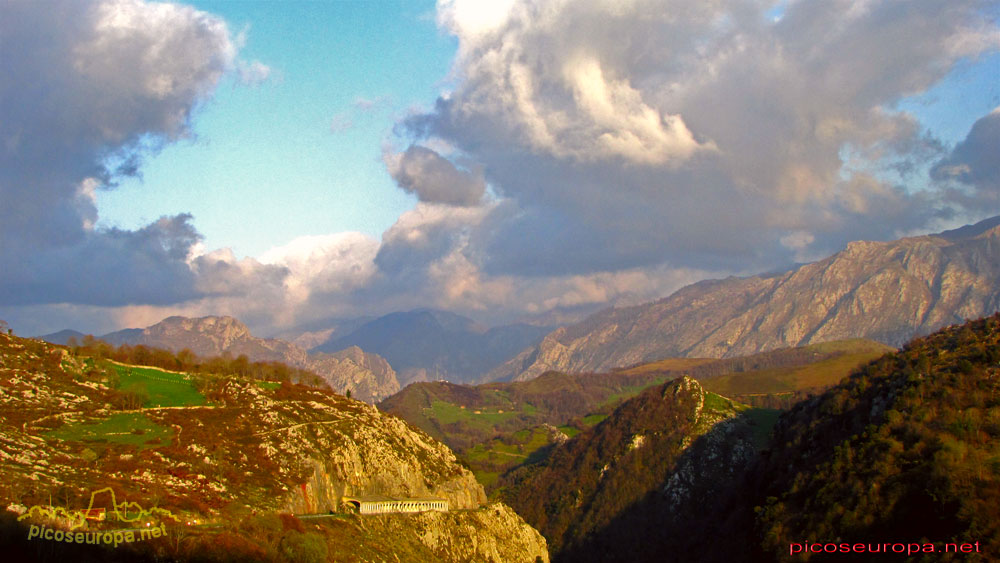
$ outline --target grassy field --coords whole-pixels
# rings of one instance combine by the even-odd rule
[[[642,364],[632,367],[616,371],[626,374],[639,374],[666,371],[682,371],[691,369],[700,365],[711,363],[717,360],[710,358],[668,358],[663,360]]]
[[[749,395],[779,394],[831,386],[836,384],[858,367],[884,355],[888,349],[879,345],[869,345],[864,341],[844,341],[821,344],[809,347],[819,354],[839,354],[819,361],[801,366],[765,369],[734,373],[702,379],[701,384],[708,390],[729,397]]]
[[[523,405],[522,410],[511,410],[495,407],[464,408],[460,405],[440,400],[434,400],[431,407],[431,415],[442,424],[450,424],[461,421],[465,421],[471,426],[486,429],[492,429],[499,424],[516,417],[522,413],[532,414],[536,411],[533,406],[529,404]]]
[[[477,479],[484,487],[488,487],[497,481],[501,472],[495,468],[508,468],[524,462],[534,453],[549,444],[548,432],[542,427],[534,427],[515,432],[505,441],[495,439],[488,442],[476,445],[463,453],[462,457],[470,464]]]
[[[590,414],[583,417],[582,418],[583,425],[587,427],[595,426],[602,421],[607,418],[608,414]],[[573,437],[581,432],[581,430],[575,426],[571,425],[562,425],[557,428],[569,437]]]
[[[68,424],[44,435],[66,441],[91,442],[104,442],[138,446],[140,450],[159,446],[170,445],[174,430],[157,425],[144,414],[140,413],[118,413],[97,422]]]
[[[118,372],[120,384],[119,389],[123,391],[133,391],[144,390],[148,395],[148,399],[144,402],[143,407],[159,407],[192,406],[203,405],[207,402],[205,397],[197,391],[188,375],[160,370],[153,368],[131,366],[116,364],[110,364]]]

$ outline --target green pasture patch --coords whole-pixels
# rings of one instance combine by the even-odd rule
[[[740,407],[746,408],[746,406],[731,402],[730,400],[715,393],[707,392],[704,401],[704,408],[710,410],[722,411],[739,410],[744,410],[739,408]]]
[[[562,426],[556,427],[570,438],[571,438],[580,433],[582,431],[575,427],[567,425]]]
[[[781,394],[835,385],[857,368],[883,355],[886,350],[876,346],[862,346],[854,342],[836,342],[816,346],[817,351],[840,354],[810,364],[794,367],[773,368],[734,373],[716,377],[707,378],[700,381],[705,388],[726,396]]]
[[[173,435],[173,430],[156,424],[143,413],[118,413],[97,422],[67,424],[43,435],[65,441],[88,442],[105,442],[132,445],[137,446],[140,450],[144,449],[169,445]]]
[[[594,413],[584,416],[581,420],[586,427],[590,427],[595,426],[608,417],[607,414]],[[580,433],[581,430],[571,425],[561,425],[556,428],[571,438]]]
[[[142,406],[146,407],[198,406],[206,404],[206,399],[194,386],[189,375],[169,372],[151,368],[112,364],[119,376],[120,386],[120,391],[132,391],[143,390],[148,394],[148,398]]]
[[[456,405],[445,401],[437,400],[432,402],[431,417],[435,419],[441,424],[450,424],[460,421],[465,421],[474,427],[491,428],[519,415],[520,411],[501,409],[494,407],[467,408],[463,409]]]

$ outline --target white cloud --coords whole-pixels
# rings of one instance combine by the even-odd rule
[[[272,69],[259,61],[253,61],[249,62],[243,61],[238,61],[235,67],[238,78],[241,83],[248,86],[254,86],[259,85],[267,81],[270,77],[272,73]]]
[[[791,232],[810,232],[809,254],[831,253],[853,238],[884,239],[954,213],[944,191],[923,177],[907,188],[880,171],[892,168],[908,174],[940,156],[941,144],[928,136],[912,115],[891,110],[900,98],[927,90],[947,75],[961,57],[974,57],[997,47],[996,22],[983,20],[979,3],[815,2],[782,4],[777,20],[766,3],[653,0],[622,2],[536,2],[525,0],[503,5],[496,13],[477,13],[465,2],[440,2],[439,23],[460,40],[454,74],[461,82],[429,112],[406,120],[413,138],[441,138],[474,165],[482,165],[488,183],[502,201],[479,226],[472,227],[466,255],[488,275],[562,275],[665,266],[738,271],[778,268],[801,256],[802,249],[780,243]],[[857,161],[843,162],[846,152]]]
[[[997,49],[1000,33],[975,0],[947,2],[827,1],[772,3],[668,0],[534,1],[484,2],[441,0],[437,22],[459,40],[450,91],[430,111],[413,112],[402,124],[396,150],[384,149],[385,166],[400,186],[420,200],[377,240],[358,233],[301,238],[254,258],[238,259],[226,250],[205,251],[187,216],[165,218],[141,232],[94,233],[93,179],[107,181],[114,174],[99,167],[108,154],[118,154],[120,174],[137,172],[149,136],[162,143],[187,135],[190,116],[227,71],[255,68],[236,60],[238,45],[219,18],[182,6],[121,2],[60,5],[73,16],[56,20],[32,3],[5,5],[16,17],[0,18],[0,31],[24,46],[24,56],[3,59],[0,188],[7,208],[0,210],[0,255],[24,268],[0,273],[0,289],[22,287],[65,263],[15,254],[10,239],[29,249],[64,248],[69,270],[89,274],[73,258],[125,253],[125,263],[157,269],[165,287],[139,285],[127,274],[116,301],[100,301],[100,283],[74,289],[34,284],[33,296],[22,295],[19,316],[27,316],[25,303],[72,301],[104,306],[59,305],[63,319],[104,311],[135,322],[182,310],[186,314],[232,314],[263,330],[431,305],[498,320],[654,299],[701,277],[759,272],[836,252],[850,239],[883,239],[934,228],[957,217],[1000,210],[993,155],[996,119],[988,115],[952,150],[929,136],[913,115],[891,110],[901,98],[929,90],[958,63]],[[383,101],[359,98],[353,108],[331,120],[331,131],[341,131]],[[17,86],[36,76],[55,93],[44,100]],[[911,165],[911,187],[882,172]],[[53,172],[49,156],[54,150],[65,156]],[[41,178],[29,191],[23,178]],[[262,65],[249,74],[267,76]],[[124,266],[97,261],[100,268]]]

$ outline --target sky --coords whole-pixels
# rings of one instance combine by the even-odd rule
[[[526,321],[553,324],[604,307],[650,301],[700,279],[774,271],[828,256],[856,239],[884,240],[939,231],[1000,214],[1000,4],[989,2],[601,0],[218,2],[162,3],[134,0],[9,1],[0,6],[0,258],[0,317],[25,336],[71,328],[95,334],[152,324],[169,315],[234,315],[262,336],[325,328],[340,319],[428,307],[453,311],[489,324]]]

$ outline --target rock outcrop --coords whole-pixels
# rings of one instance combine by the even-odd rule
[[[746,407],[704,390],[695,379],[684,377],[649,389],[622,404],[605,421],[557,446],[543,463],[522,467],[502,477],[503,499],[546,537],[556,561],[627,561],[630,550],[621,546],[643,541],[644,533],[662,538],[675,523],[696,515],[700,506],[723,488],[751,462],[757,451],[752,439],[754,422],[744,414]]]
[[[408,563],[470,562],[483,563],[549,563],[546,541],[537,531],[528,525],[509,507],[501,503],[493,503],[477,510],[456,512],[427,512],[415,514],[386,514],[374,518],[346,519],[340,521],[340,535],[349,541],[331,542],[328,561],[402,561]],[[391,556],[386,555],[387,545],[392,547]]]
[[[826,259],[779,274],[705,281],[690,285],[663,299],[646,305],[602,311],[577,324],[552,331],[538,346],[527,349],[489,375],[492,380],[527,380],[550,370],[569,372],[598,372],[668,357],[732,357],[832,340],[867,338],[897,347],[916,335],[927,334],[943,326],[1000,311],[1000,219],[995,218],[962,229],[888,242],[851,242],[845,250]]]

